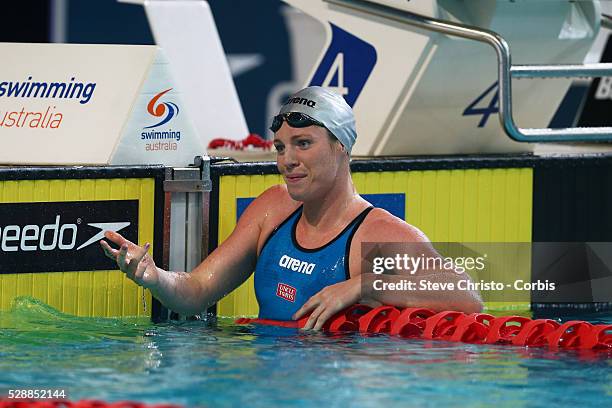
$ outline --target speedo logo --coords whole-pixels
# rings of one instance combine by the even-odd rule
[[[310,275],[315,268],[316,264],[298,260],[287,255],[283,255],[280,259],[278,264],[282,267],[293,271],[305,274]]]
[[[72,250],[76,247],[77,251],[82,249],[102,239],[105,231],[119,231],[130,225],[130,222],[87,223],[87,225],[98,229],[99,231],[77,247],[77,240],[79,225],[72,223],[61,224],[61,215],[56,215],[55,222],[40,226],[36,224],[21,225],[12,225],[0,226],[0,248],[2,252],[33,251],[42,250],[40,251],[65,250]]]
[[[298,104],[305,105],[309,107],[313,108],[317,105],[315,101],[304,98],[294,97],[295,98],[290,98],[285,104],[285,105],[290,104]]]

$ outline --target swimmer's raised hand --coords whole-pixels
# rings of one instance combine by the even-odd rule
[[[117,233],[111,231],[107,231],[104,236],[112,242],[119,246],[119,249],[114,249],[105,241],[101,240],[100,243],[107,257],[116,261],[119,269],[125,273],[127,277],[145,288],[154,288],[159,282],[159,271],[152,258],[148,253],[151,244],[148,243],[143,247],[138,246]]]

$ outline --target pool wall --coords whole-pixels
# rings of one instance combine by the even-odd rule
[[[0,310],[8,310],[15,297],[32,296],[63,312],[78,316],[149,316],[158,312],[153,307],[150,293],[137,286],[119,271],[114,269],[112,261],[105,259],[96,239],[92,240],[102,230],[90,224],[103,223],[130,223],[118,231],[142,244],[151,242],[155,261],[162,265],[163,207],[163,183],[165,170],[163,166],[131,167],[34,167],[0,168],[0,226],[9,238],[3,244],[0,260]],[[15,238],[17,230],[22,236]]]
[[[176,317],[121,274],[103,255],[93,237],[101,231],[98,223],[130,223],[118,231],[141,244],[151,241],[153,255],[157,265],[174,270],[189,270],[229,235],[240,215],[252,200],[269,187],[283,182],[274,163],[232,163],[213,159],[196,160],[195,165],[184,168],[157,166],[57,167],[0,167],[0,310],[7,310],[18,295],[34,297],[63,312],[79,316],[149,316],[155,320]],[[522,155],[408,157],[385,159],[354,159],[351,166],[357,190],[375,205],[383,208],[421,229],[434,242],[492,243],[541,242],[585,243],[594,242],[609,244],[612,240],[612,154],[543,157]],[[536,254],[518,267],[494,269],[494,278],[533,281],[553,276],[565,287],[563,293],[577,294],[576,304],[612,305],[612,272],[604,265],[594,264],[588,247],[573,247],[569,261],[555,269],[534,269]],[[221,316],[255,316],[258,312],[252,277],[210,310]],[[488,309],[525,310],[568,303],[564,298],[546,298],[527,292],[525,299],[484,298]]]

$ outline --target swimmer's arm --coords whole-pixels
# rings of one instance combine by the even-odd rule
[[[467,273],[458,274],[453,270],[418,270],[413,274],[407,271],[395,271],[394,273],[381,275],[364,272],[360,277],[361,297],[360,302],[370,304],[382,304],[400,307],[419,307],[432,309],[436,311],[453,310],[469,313],[481,311],[483,305],[479,293],[473,291],[456,289],[460,280],[472,280]],[[407,242],[415,244],[408,247],[415,252],[412,256],[417,257],[436,257],[440,256],[431,244],[425,234],[418,229],[394,217],[382,217],[368,227],[368,242]],[[378,280],[376,287],[380,288],[382,282],[394,284],[412,282],[412,287],[418,290],[376,290],[374,283]],[[427,284],[423,290],[420,281],[441,284],[447,284],[452,283],[454,290],[433,290],[427,289]],[[384,245],[379,246],[378,256],[387,257],[396,257],[392,246]]]
[[[150,288],[153,295],[169,309],[182,314],[190,315],[199,313],[215,303],[224,296],[229,293],[245,281],[255,268],[254,251],[247,247],[248,240],[237,230],[230,237],[190,273],[182,272],[160,271],[159,283],[156,287]]]
[[[257,257],[257,245],[261,232],[261,216],[262,212],[261,203],[255,200],[244,212],[230,236],[199,265],[191,273],[179,272],[170,272],[162,273],[159,286],[152,289],[152,294],[168,308],[181,314],[195,314],[204,310],[232,291],[245,281],[255,269]]]
[[[257,245],[261,232],[261,226],[269,205],[259,197],[244,212],[231,235],[199,265],[191,273],[166,271],[156,266],[146,250],[127,240],[117,233],[107,232],[106,237],[119,246],[119,250],[111,248],[106,242],[100,242],[107,256],[116,260],[119,267],[127,276],[138,284],[149,289],[154,297],[169,309],[182,314],[190,315],[199,313],[244,282],[255,268]]]
[[[374,290],[374,280],[381,280],[387,283],[398,283],[405,279],[417,283],[421,279],[428,279],[433,282],[456,282],[458,276],[452,271],[420,271],[415,275],[405,274],[379,275],[362,270],[362,259],[368,260],[371,255],[361,253],[361,242],[395,243],[400,242],[408,242],[415,243],[419,254],[412,254],[417,257],[422,253],[439,256],[425,235],[417,229],[381,210],[377,209],[372,211],[373,219],[364,224],[350,256],[351,270],[358,272],[345,281],[326,287],[308,299],[292,317],[294,321],[310,314],[303,328],[319,330],[331,316],[356,302],[374,307],[382,305],[389,305],[403,308],[408,307],[430,308],[436,311],[449,310],[461,311],[466,313],[479,312],[482,308],[482,304],[477,293],[466,291],[452,291],[444,292],[429,290],[408,291]],[[377,256],[394,257],[393,246],[379,245],[379,251],[374,251]],[[462,279],[471,279],[465,274]]]
[[[460,276],[453,273],[440,272],[427,275],[379,275],[368,273],[360,275],[362,292],[360,303],[390,305],[402,308],[411,307],[427,308],[436,311],[452,310],[467,313],[473,313],[482,311],[482,300],[477,292],[470,290],[457,290],[459,278],[471,280],[466,274]],[[433,289],[434,285],[452,283],[455,289],[449,290]],[[412,289],[388,289],[390,284],[396,284],[395,288],[407,288],[409,284]]]

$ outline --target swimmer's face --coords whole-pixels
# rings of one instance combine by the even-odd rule
[[[319,126],[311,126],[303,128],[292,128],[284,121],[282,125],[275,135],[274,142],[277,153],[277,166],[287,185],[288,191],[293,199],[299,201],[306,201],[325,197],[326,193],[330,190],[341,166],[347,155],[339,142],[331,139],[326,129]]]

